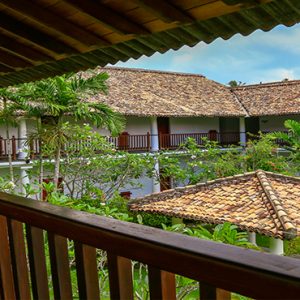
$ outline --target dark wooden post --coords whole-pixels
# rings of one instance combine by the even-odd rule
[[[231,298],[231,293],[228,291],[221,289],[217,288],[214,286],[201,282],[200,285],[200,300],[230,300]]]
[[[151,300],[154,299],[171,300],[176,299],[176,289],[175,274],[170,273],[150,266],[148,266],[149,287],[150,297]]]
[[[132,271],[131,260],[126,258],[115,255],[109,252],[107,256],[108,258],[109,279],[110,285],[110,291],[111,299],[115,300],[120,299],[134,299],[133,292],[133,284]]]
[[[4,216],[0,216],[0,239],[1,243],[0,252],[0,269],[2,288],[3,286],[4,292],[3,290],[4,299],[16,299],[14,283],[14,279],[11,260],[10,252],[10,248],[8,236],[7,220]]]

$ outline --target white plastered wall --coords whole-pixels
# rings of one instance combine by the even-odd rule
[[[170,118],[170,133],[193,133],[208,132],[211,130],[215,130],[219,132],[219,118],[215,117],[179,117],[175,118],[174,117]]]
[[[10,125],[9,129],[9,133],[10,137],[14,136],[16,139],[18,136],[18,128],[16,127],[11,127]],[[6,137],[6,129],[5,125],[0,125],[0,136],[5,139]]]
[[[284,126],[284,121],[288,119],[292,119],[298,121],[300,121],[300,114],[296,115],[292,115],[278,116],[267,116],[261,117],[259,118],[260,124],[260,129],[262,132],[267,131],[280,131],[287,130]]]
[[[148,131],[150,133],[151,128],[150,127],[151,123],[149,117],[126,116],[125,119],[125,127],[123,131],[128,133],[132,135],[142,135],[147,134]],[[110,134],[108,130],[101,128],[99,128],[93,127],[94,130],[105,136],[110,136]],[[88,121],[82,121],[76,123],[80,124],[89,123]],[[67,118],[70,123],[74,123],[76,122],[71,119],[73,118]]]
[[[136,180],[137,184],[134,188],[132,185],[125,186],[121,189],[120,188],[120,192],[130,191],[131,193],[131,198],[143,197],[144,196],[153,192],[153,179],[148,177],[144,175],[142,176]],[[142,186],[137,186],[140,185]]]
[[[151,122],[149,117],[143,117],[127,116],[126,119],[126,125],[124,131],[127,132],[132,135],[142,135],[146,134],[151,131]]]

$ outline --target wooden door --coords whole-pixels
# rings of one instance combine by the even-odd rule
[[[260,126],[259,117],[248,117],[250,118],[245,118],[245,126],[247,137],[247,141],[249,140],[253,140],[258,139],[259,129],[260,131]]]
[[[170,146],[170,133],[169,118],[167,117],[158,117],[157,120],[158,131],[159,137],[159,141],[160,149],[168,149]]]

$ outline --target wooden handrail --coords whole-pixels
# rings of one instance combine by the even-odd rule
[[[204,145],[203,137],[209,140],[216,141],[221,145],[226,146],[235,144],[238,145],[240,141],[240,132],[227,132],[223,133],[217,132],[210,133],[204,132],[199,133],[181,133],[161,134],[157,135],[159,142],[159,146],[162,151],[167,149],[171,150],[176,149],[185,142],[187,138],[194,138],[197,144],[200,146]],[[116,149],[124,151],[151,151],[151,138],[156,135],[148,134],[131,135],[133,134],[121,135],[118,137],[106,137],[108,142],[110,142]],[[17,138],[13,137],[9,139],[12,157],[13,160],[17,159],[17,144],[21,141],[26,141],[26,138]],[[3,158],[7,159],[8,155],[8,140],[0,136],[0,159]],[[39,153],[40,145],[38,140],[33,140],[29,146],[29,150],[30,158],[34,159]],[[279,146],[283,146],[287,144],[282,140],[277,139],[276,141]],[[86,141],[78,142],[78,150]],[[97,149],[95,149],[96,153]]]
[[[130,295],[126,284],[130,283],[130,277],[128,265],[131,259],[146,263],[151,271],[152,286],[156,281],[162,283],[161,289],[165,289],[163,278],[169,278],[160,272],[166,272],[182,275],[203,282],[203,294],[205,289],[218,288],[239,293],[246,296],[262,299],[298,299],[300,292],[300,263],[298,259],[277,256],[237,247],[203,240],[144,226],[112,219],[32,200],[27,199],[17,196],[0,193],[0,213],[7,220],[17,221],[27,224],[31,238],[35,243],[31,256],[31,261],[35,259],[40,264],[43,257],[40,238],[42,230],[47,231],[53,237],[65,237],[75,241],[75,251],[80,259],[77,272],[81,272],[82,284],[80,289],[83,295],[96,292],[95,287],[89,287],[86,278],[95,278],[91,264],[96,263],[94,254],[93,247],[106,250],[109,257],[109,270],[111,274],[111,280],[118,280],[114,287],[119,287],[119,292],[114,291],[113,295]],[[5,243],[6,235],[2,232],[0,248],[0,264],[1,262],[1,252],[5,251]],[[1,278],[10,278],[1,264]],[[118,276],[123,272],[126,283],[122,282],[123,278]],[[53,244],[54,251],[60,244]],[[65,241],[60,241],[63,250]],[[169,288],[174,285],[168,284]],[[7,288],[12,288],[10,284]]]

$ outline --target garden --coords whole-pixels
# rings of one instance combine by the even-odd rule
[[[23,111],[26,116],[36,120],[36,131],[31,133],[28,140],[39,139],[41,147],[39,159],[32,160],[33,167],[27,172],[31,182],[19,189],[21,182],[10,159],[8,176],[0,178],[0,190],[8,193],[19,194],[32,199],[41,199],[43,194],[44,201],[54,204],[128,222],[132,222],[195,237],[252,249],[263,252],[270,242],[266,236],[258,236],[257,246],[250,243],[246,232],[240,231],[235,225],[228,223],[220,224],[216,226],[191,222],[180,224],[172,224],[172,219],[165,216],[142,213],[133,213],[128,208],[128,199],[121,197],[119,192],[125,187],[135,189],[141,188],[142,183],[138,179],[143,175],[158,182],[166,178],[170,179],[174,187],[194,184],[237,174],[254,171],[259,169],[287,175],[298,176],[300,172],[300,123],[289,119],[285,123],[288,133],[261,134],[250,139],[245,147],[235,146],[221,148],[217,142],[204,139],[204,146],[199,147],[193,139],[189,138],[176,150],[144,153],[129,153],[125,151],[118,151],[101,135],[93,131],[92,125],[108,128],[113,134],[118,134],[124,125],[122,117],[105,105],[86,103],[78,100],[88,93],[93,94],[107,91],[105,73],[87,79],[69,76],[63,76],[23,85],[14,90],[2,89],[0,93],[5,105],[0,113],[9,137],[9,128],[18,121],[15,111]],[[132,266],[134,277],[134,294],[137,299],[149,299],[148,281],[146,266],[135,261]],[[97,250],[99,280],[102,299],[109,299],[109,284],[106,252]],[[198,282],[177,275],[177,299],[197,299]],[[285,255],[300,255],[300,238],[285,242]],[[74,245],[69,241],[69,252],[72,283],[76,284]],[[284,151],[280,152],[276,143],[277,138],[284,140],[286,144]],[[67,119],[71,113],[77,121],[87,122],[82,125],[71,123]],[[244,299],[244,297],[233,294],[232,299]],[[46,124],[40,121],[46,117],[51,120]],[[74,298],[78,297],[76,289],[73,289]],[[160,172],[154,167],[158,162]],[[48,268],[52,267],[48,258]],[[47,250],[48,244],[45,238],[45,245]]]

